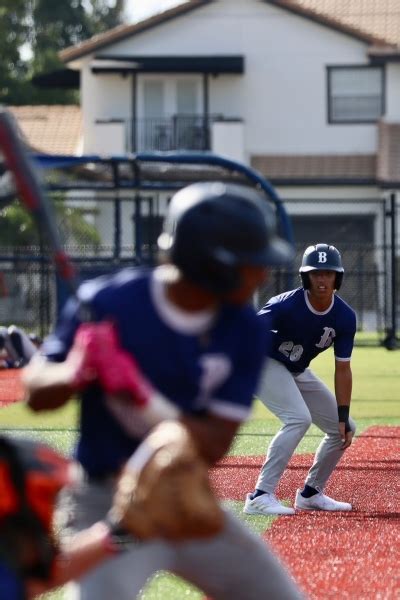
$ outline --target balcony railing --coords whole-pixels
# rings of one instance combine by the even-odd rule
[[[172,117],[149,118],[139,119],[130,123],[127,137],[128,139],[128,150],[135,152],[152,151],[195,150],[210,150],[210,127],[213,120],[222,118],[220,116],[214,115],[206,117],[198,115],[191,116],[187,115],[176,115]]]

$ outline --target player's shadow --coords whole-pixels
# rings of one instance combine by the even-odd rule
[[[396,439],[396,440],[400,439],[400,434],[398,435],[382,435],[366,434],[368,435],[362,434],[361,439],[380,439],[384,440],[389,439]]]
[[[352,512],[346,513],[346,518],[365,521],[369,519],[374,520],[396,521],[400,521],[400,512],[393,511],[389,512],[381,511],[383,512],[375,511],[370,512],[368,511],[358,511],[356,507]]]

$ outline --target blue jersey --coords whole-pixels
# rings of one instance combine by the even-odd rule
[[[154,386],[184,412],[192,414],[206,411],[222,417],[240,422],[248,416],[265,355],[263,337],[255,311],[249,304],[243,307],[226,306],[214,313],[206,312],[190,315],[179,310],[167,300],[162,276],[163,266],[151,271],[127,269],[109,277],[95,279],[82,285],[79,291],[79,298],[90,306],[97,320],[108,318],[115,322],[122,346],[136,358],[144,374]],[[93,386],[82,394],[80,436],[76,456],[90,475],[103,476],[118,469],[137,447],[139,441],[126,433],[109,411],[101,390]],[[55,333],[46,339],[41,352],[51,360],[64,360],[71,346],[79,321],[76,301],[66,305]]]
[[[23,583],[20,577],[5,564],[0,561],[0,600],[24,600],[26,597]]]
[[[356,329],[356,315],[352,308],[338,296],[334,294],[329,308],[322,312],[316,311],[310,303],[307,292],[302,287],[271,298],[259,313],[259,318],[267,330],[271,331],[268,352],[269,356],[284,364],[292,372],[303,372],[315,357],[333,344],[335,358],[340,361],[348,361],[351,357]]]

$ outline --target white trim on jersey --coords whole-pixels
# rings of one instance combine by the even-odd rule
[[[61,354],[65,352],[65,345],[61,340],[57,339],[54,335],[51,335],[46,339],[45,344],[46,356],[49,355],[49,356],[57,354]]]
[[[351,361],[351,357],[345,358],[343,358],[335,356],[335,360],[336,360],[340,362],[347,362]]]
[[[184,311],[177,307],[168,300],[165,291],[165,278],[166,266],[160,266],[153,271],[150,281],[150,291],[154,306],[160,318],[170,327],[178,333],[189,335],[198,335],[207,331],[210,327],[216,315],[216,310],[206,310],[194,312],[195,313]]]
[[[228,402],[224,400],[212,399],[207,405],[208,412],[217,416],[233,421],[241,422],[246,420],[249,416],[251,411],[251,407],[243,406]]]
[[[311,312],[317,315],[324,315],[330,312],[334,304],[335,299],[335,295],[333,294],[331,303],[329,307],[324,311],[318,311],[314,309],[309,300],[308,294],[309,294],[307,290],[304,290],[304,298],[307,306]]]

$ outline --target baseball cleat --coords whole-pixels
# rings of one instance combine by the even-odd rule
[[[321,492],[318,493],[309,498],[306,498],[301,495],[301,491],[299,488],[296,493],[295,504],[294,503],[295,509],[302,510],[310,510],[333,511],[352,511],[352,505],[349,503],[337,501]]]
[[[253,499],[252,500],[250,492],[246,496],[243,512],[252,515],[259,514],[268,516],[271,515],[295,515],[295,510],[280,503],[274,494],[269,493],[265,493]]]

